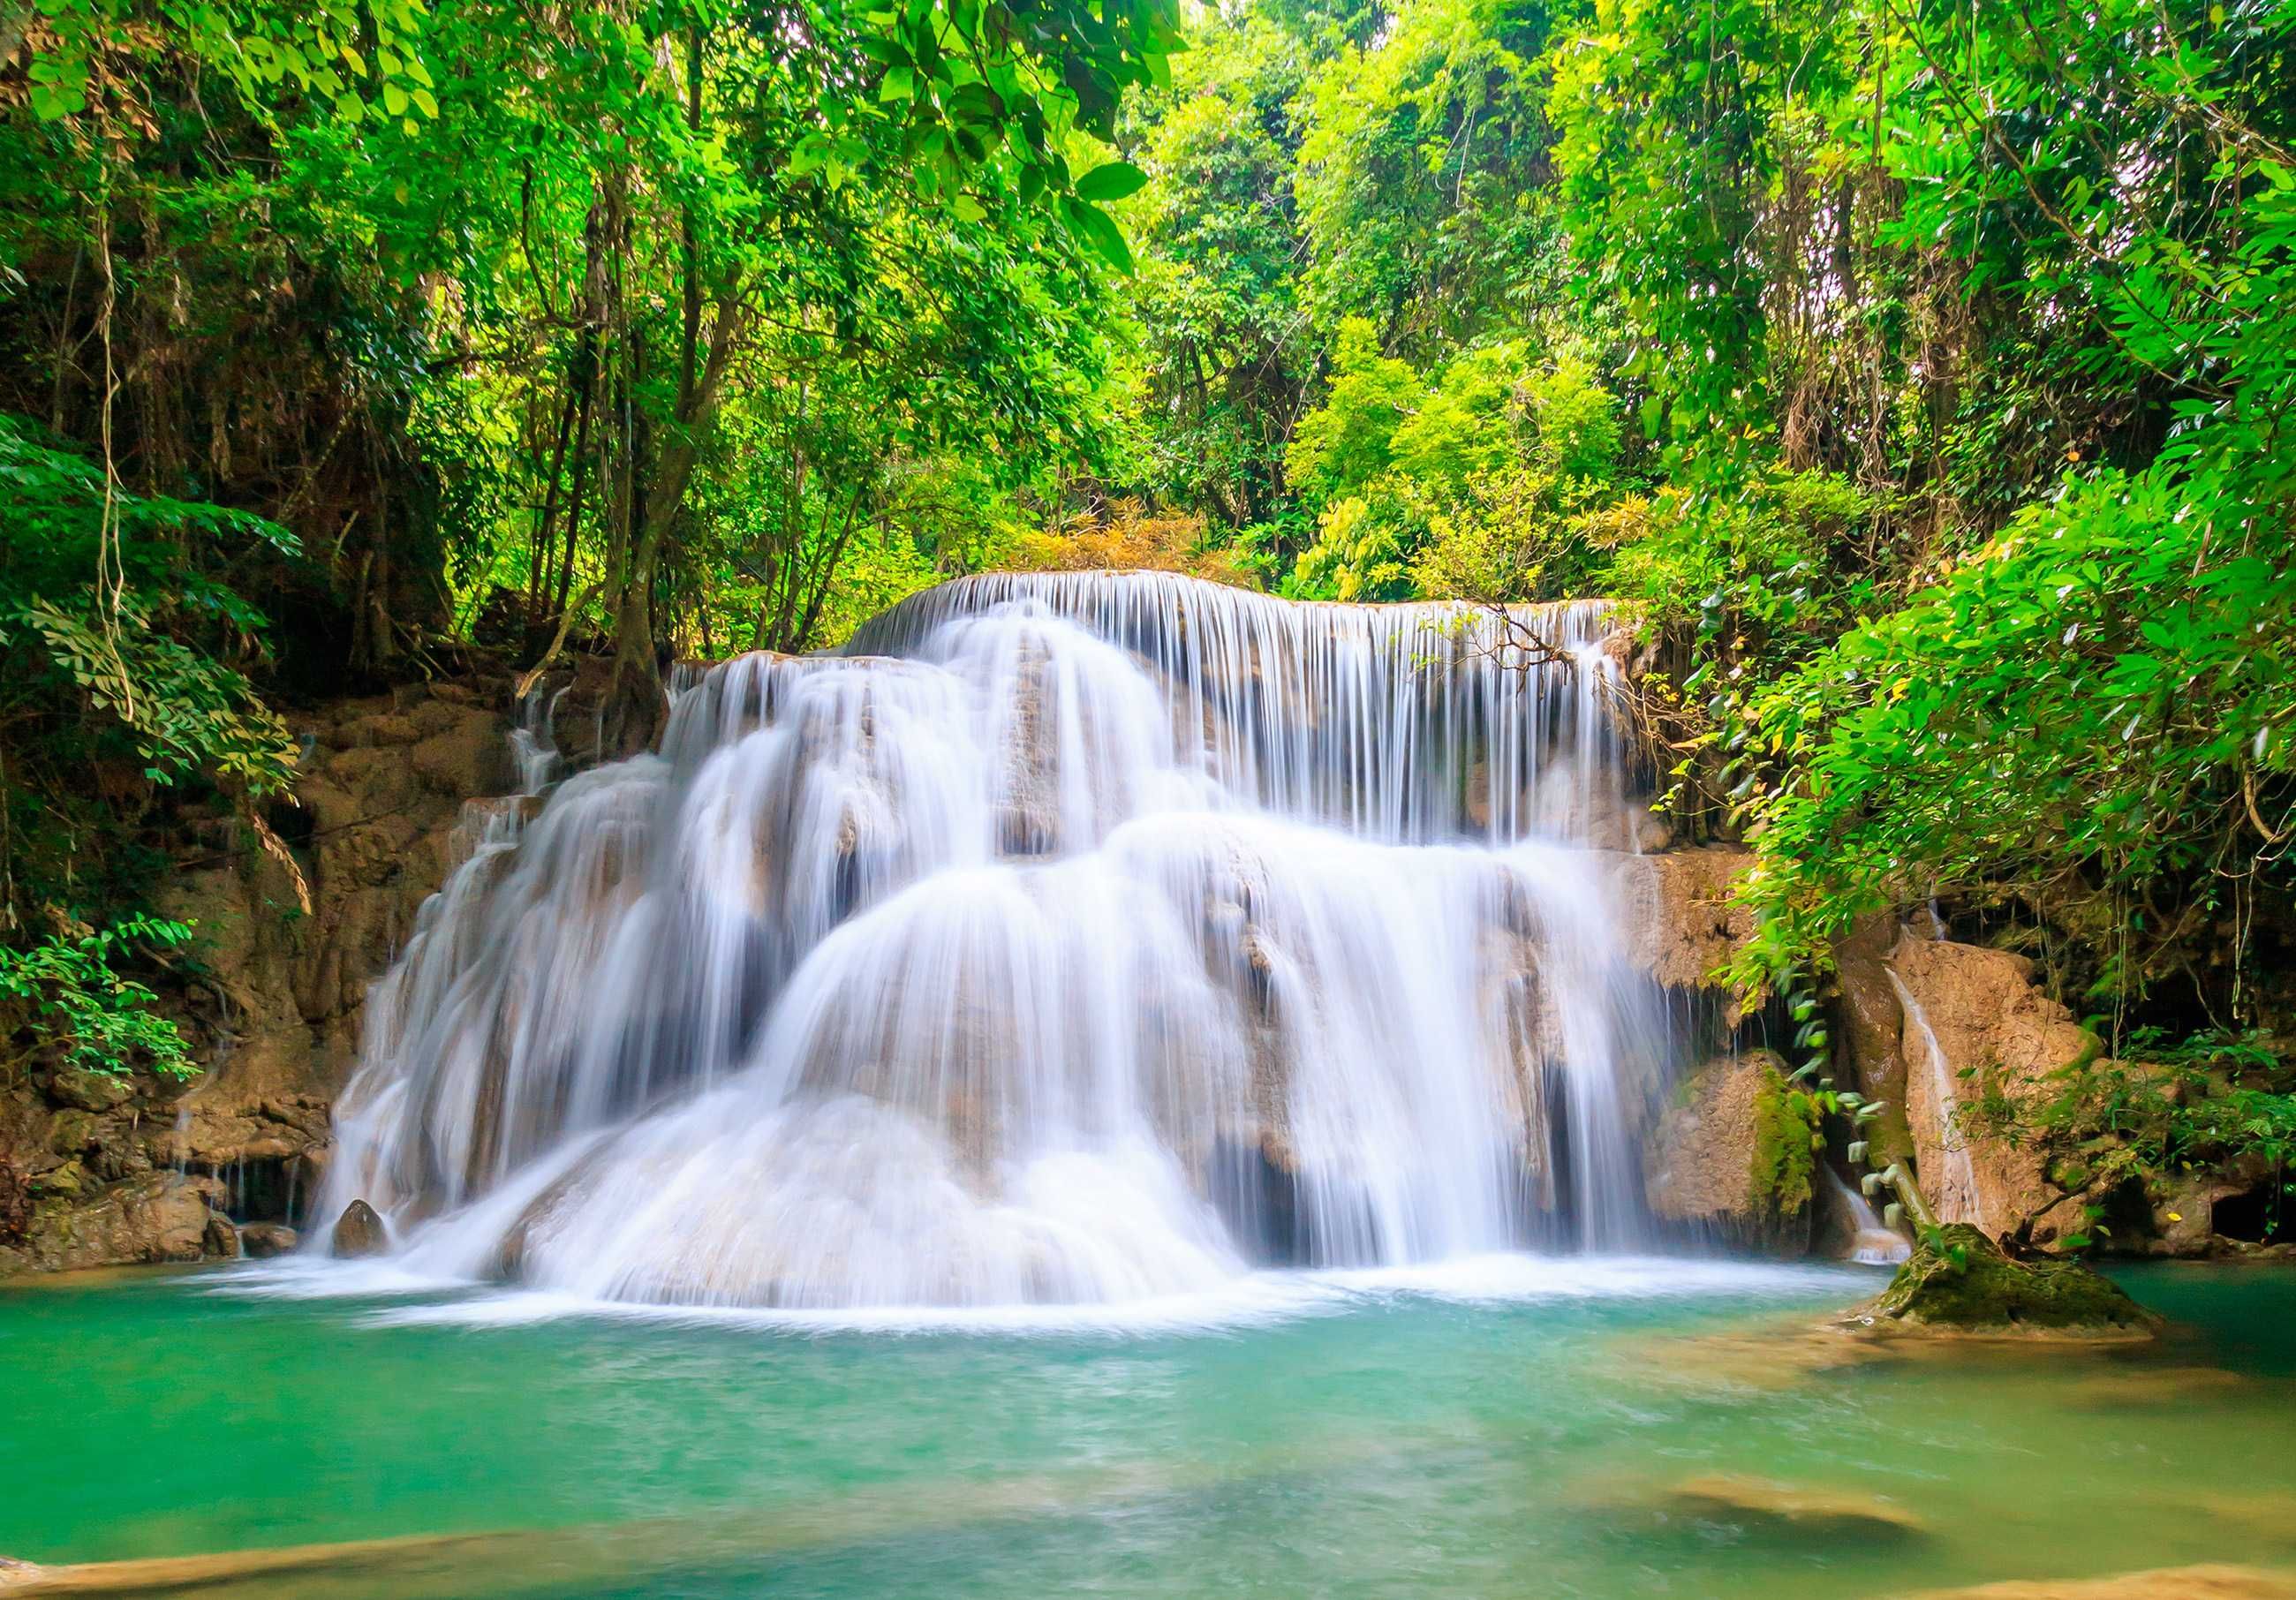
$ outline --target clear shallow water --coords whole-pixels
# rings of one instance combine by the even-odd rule
[[[1877,1285],[1878,1272],[1681,1263],[1496,1260],[1407,1275],[1257,1278],[1222,1298],[1148,1307],[1128,1323],[846,1322],[612,1312],[463,1290],[332,1294],[346,1280],[258,1268],[0,1291],[1,1554],[50,1563],[101,1561],[424,1534],[495,1535],[363,1571],[251,1580],[236,1593],[720,1596],[1835,1596],[2218,1560],[2296,1566],[2296,1274],[2148,1268],[2126,1281],[2184,1326],[2156,1353],[1978,1350],[1808,1374],[1764,1329],[1802,1324]],[[1926,1524],[1902,1539],[1774,1529],[1667,1506],[1669,1487],[1714,1472],[1885,1496]]]

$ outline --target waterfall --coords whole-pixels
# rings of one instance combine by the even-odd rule
[[[1931,1179],[1925,1196],[1939,1222],[1982,1222],[1982,1200],[1974,1165],[1964,1136],[1956,1125],[1957,1103],[1952,1068],[1918,999],[1893,968],[1882,968],[1900,1003],[1905,1017],[1923,1040],[1924,1066],[1937,1123],[1940,1170],[1923,1175]]]
[[[1602,849],[1633,848],[1630,765],[1611,715],[1607,610],[1292,603],[1164,574],[986,576],[941,586],[893,607],[834,656],[746,655],[679,681],[660,751],[559,781],[530,821],[511,808],[424,910],[403,957],[372,995],[360,1063],[341,1102],[322,1216],[363,1196],[386,1215],[411,1266],[627,1301],[810,1307],[1108,1301],[1201,1291],[1259,1265],[1390,1266],[1525,1246],[1630,1249],[1644,1240],[1637,1136],[1662,1089],[1668,1044],[1654,989],[1624,959]]]
[[[1886,1225],[1858,1187],[1844,1181],[1829,1161],[1820,1161],[1820,1169],[1833,1199],[1841,1210],[1849,1230],[1848,1259],[1865,1265],[1896,1265],[1910,1258],[1911,1247],[1906,1237]]]

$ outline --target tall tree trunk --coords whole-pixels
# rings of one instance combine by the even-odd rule
[[[727,370],[745,322],[744,308],[730,294],[718,302],[707,357],[696,377],[690,402],[657,457],[645,484],[637,528],[631,542],[618,601],[613,677],[606,708],[608,742],[616,753],[629,754],[651,745],[668,709],[657,661],[651,596],[671,524],[676,515],[720,397]]]

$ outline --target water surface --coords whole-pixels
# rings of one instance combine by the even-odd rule
[[[1880,1275],[1854,1269],[1509,1259],[1401,1276],[1254,1278],[1221,1299],[1034,1320],[650,1316],[464,1289],[390,1292],[301,1266],[119,1279],[0,1292],[2,1554],[56,1563],[457,1532],[505,1535],[348,1579],[272,1579],[242,1593],[738,1596],[1827,1596],[2218,1560],[2296,1566],[2296,1275],[2259,1270],[2144,1268],[2125,1278],[2181,1325],[2157,1352],[1977,1351],[1808,1374],[1768,1327],[1800,1325],[1875,1286]],[[1666,1491],[1708,1473],[1742,1474],[1884,1497],[1923,1528],[1897,1538],[1684,1513]]]

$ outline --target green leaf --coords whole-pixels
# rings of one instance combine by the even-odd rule
[[[1135,272],[1134,259],[1120,228],[1106,212],[1084,201],[1070,201],[1066,208],[1071,233],[1120,273],[1128,276]]]
[[[1145,173],[1129,162],[1119,160],[1103,164],[1086,173],[1075,183],[1074,192],[1078,200],[1103,203],[1121,199],[1138,192],[1148,181]],[[1130,272],[1128,250],[1124,258],[1127,273]]]

